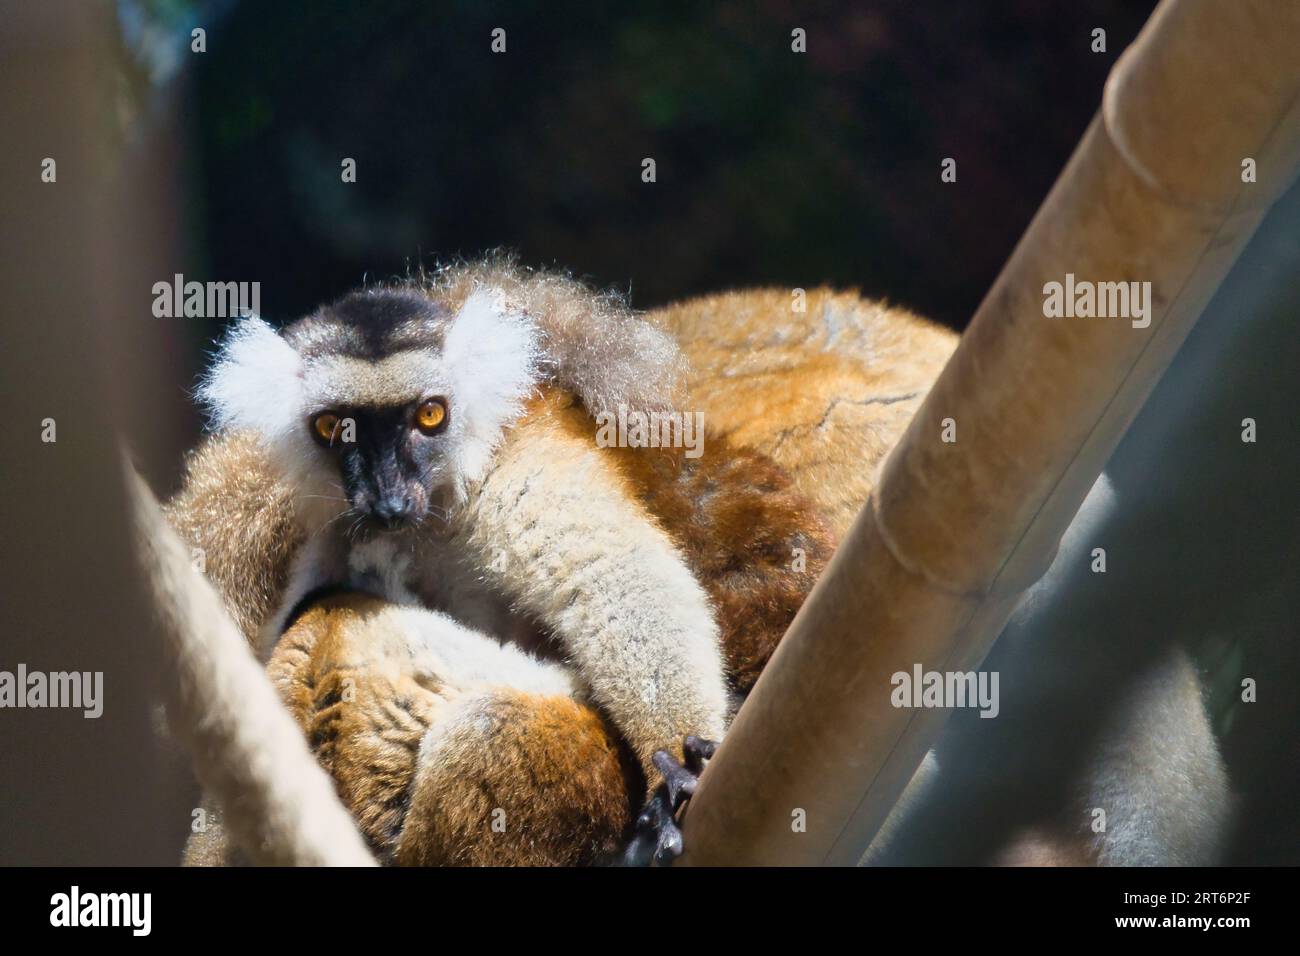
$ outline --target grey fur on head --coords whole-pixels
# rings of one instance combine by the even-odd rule
[[[623,296],[613,292],[597,292],[568,274],[523,268],[510,253],[492,253],[478,260],[448,263],[413,277],[430,297],[453,309],[478,288],[502,292],[511,308],[526,313],[540,331],[541,367],[558,385],[576,394],[591,413],[616,410],[620,404],[639,410],[665,410],[677,405],[685,379],[686,363],[673,337],[632,310]]]

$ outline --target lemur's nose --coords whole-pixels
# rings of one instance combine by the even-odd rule
[[[409,496],[392,496],[382,499],[375,504],[372,510],[374,517],[389,529],[395,529],[409,520],[413,511],[413,499]]]

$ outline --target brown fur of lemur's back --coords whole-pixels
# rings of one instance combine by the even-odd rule
[[[717,618],[728,678],[734,690],[745,694],[751,688],[833,552],[832,535],[813,502],[796,490],[787,471],[763,453],[736,445],[706,428],[700,457],[688,458],[683,448],[608,448],[631,491],[681,548],[689,566],[710,597]],[[556,389],[542,399],[568,430],[594,440],[596,426],[590,416],[571,396]]]

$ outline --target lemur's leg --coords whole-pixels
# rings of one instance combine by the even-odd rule
[[[464,627],[433,611],[399,606],[362,594],[350,593],[323,599],[306,610],[284,634],[267,669],[375,852],[386,862],[417,864],[541,865],[595,862],[619,852],[644,787],[635,762],[602,716],[576,697],[568,672]]]
[[[640,773],[599,713],[569,697],[536,695],[504,688],[465,700],[453,718],[430,730],[421,747],[405,827],[396,847],[395,862],[401,865],[570,865],[616,860],[640,795]]]

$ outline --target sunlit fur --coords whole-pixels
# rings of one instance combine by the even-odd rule
[[[429,440],[437,451],[419,477],[428,483],[432,519],[390,532],[407,552],[418,553],[410,589],[422,601],[499,637],[513,637],[522,627],[553,636],[648,770],[657,749],[679,750],[683,735],[721,736],[728,702],[716,621],[708,597],[674,539],[647,511],[594,440],[591,411],[623,405],[647,410],[672,408],[681,381],[681,358],[672,338],[629,310],[618,296],[593,292],[568,276],[521,270],[504,258],[491,258],[361,290],[276,332],[258,318],[246,318],[230,333],[200,391],[217,431],[194,459],[199,468],[171,506],[174,519],[199,547],[234,545],[202,522],[223,523],[211,476],[228,449],[252,447],[265,454],[268,487],[288,489],[292,518],[284,523],[278,493],[255,523],[284,528],[274,539],[256,534],[251,552],[210,554],[209,566],[222,565],[228,599],[257,607],[240,619],[260,621],[247,632],[265,654],[296,601],[319,585],[348,582],[348,550],[370,537],[356,487],[344,488],[335,449],[323,447],[309,424],[317,413],[412,405],[432,394],[447,398],[450,426]],[[545,415],[520,415],[551,389],[576,398],[584,426],[566,431]],[[262,581],[255,603],[239,581]],[[278,589],[278,599],[261,599],[268,587]],[[229,570],[230,563],[251,565],[242,573]],[[231,502],[230,511],[260,506]]]

